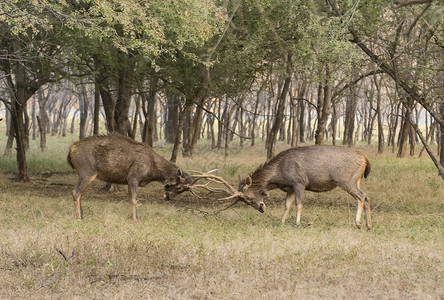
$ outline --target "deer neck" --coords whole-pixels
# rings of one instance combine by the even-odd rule
[[[275,177],[276,176],[277,168],[275,164],[266,164],[259,169],[255,171],[255,172],[252,176],[252,188],[265,192],[265,193],[268,192],[270,183],[272,183],[273,177]]]

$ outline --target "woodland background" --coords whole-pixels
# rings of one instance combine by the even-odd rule
[[[426,147],[442,177],[444,116],[443,23],[444,6],[442,1],[423,0],[398,2],[386,1],[271,1],[263,0],[239,1],[134,1],[130,0],[92,1],[0,0],[0,91],[1,109],[9,137],[4,151],[6,155],[15,148],[17,156],[17,179],[28,180],[26,153],[30,140],[39,139],[42,152],[46,146],[46,134],[65,136],[76,124],[80,124],[79,139],[88,135],[116,131],[139,139],[151,145],[158,139],[174,144],[170,160],[175,161],[180,151],[185,156],[193,156],[200,139],[210,139],[210,148],[225,148],[228,156],[229,143],[235,136],[240,146],[254,145],[257,139],[264,140],[268,158],[274,154],[276,141],[284,141],[293,146],[306,141],[352,145],[360,140],[371,143],[373,138],[378,144],[378,152],[393,151],[400,157],[414,154],[415,143],[438,144],[438,152]]]
[[[33,299],[294,299],[296,295],[308,299],[442,299],[444,271],[444,180],[444,146],[443,0],[368,0],[224,0],[220,1],[182,0],[0,0],[0,120],[0,198],[0,299],[28,298]],[[128,217],[128,192],[124,187],[111,192],[103,191],[103,183],[95,180],[85,192],[83,204],[85,219],[76,221],[71,192],[78,177],[65,160],[70,142],[92,135],[114,130],[154,146],[156,153],[174,161],[186,171],[219,169],[216,173],[234,185],[272,155],[293,146],[326,143],[362,148],[373,166],[370,176],[362,182],[362,188],[371,199],[373,230],[358,230],[354,224],[356,202],[340,188],[327,193],[305,193],[302,226],[294,226],[294,215],[284,224],[280,224],[285,194],[274,189],[267,198],[267,211],[264,215],[241,203],[218,214],[214,213],[226,205],[211,195],[201,200],[186,192],[167,203],[162,198],[163,185],[155,182],[139,190],[139,223]]]

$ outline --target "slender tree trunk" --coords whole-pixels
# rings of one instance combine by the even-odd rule
[[[124,135],[127,135],[131,133],[131,125],[128,118],[129,110],[131,102],[131,98],[133,89],[133,83],[135,76],[135,61],[129,56],[131,55],[120,53],[119,58],[122,66],[118,73],[117,98],[115,104],[114,120],[115,122],[115,131],[116,131]]]
[[[336,145],[336,141],[337,123],[337,111],[336,106],[337,105],[333,104],[332,109],[333,113],[332,114],[331,124],[332,132],[332,144],[335,145]]]
[[[114,119],[115,109],[115,103],[110,93],[108,88],[107,88],[101,84],[100,85],[100,93],[103,105],[104,113],[105,111],[106,125],[107,131],[110,132],[115,131],[115,123]]]
[[[194,117],[193,118],[192,126],[190,126],[190,137],[189,142],[185,151],[184,155],[190,156],[194,156],[193,155],[197,146],[198,138],[199,138],[202,127],[203,119],[203,111],[202,107],[204,107],[205,103],[205,99],[202,99],[199,103],[199,104],[196,108],[196,112]]]
[[[304,143],[305,143],[305,122],[304,124],[305,118],[305,105],[306,105],[304,100],[300,101],[299,102],[299,142]]]
[[[442,125],[440,125],[440,135],[439,152],[440,162],[443,167],[444,167],[444,126]],[[439,110],[442,118],[444,119],[444,101],[442,101],[439,106]]]
[[[88,114],[88,106],[89,108],[88,102],[87,93],[85,85],[82,82],[80,85],[79,97],[80,109],[80,123],[79,140],[81,140],[86,137],[86,126]]]
[[[14,134],[15,130],[14,129],[14,125],[10,117],[9,118],[9,122],[6,123],[7,127],[7,129],[6,131],[8,135],[7,142],[4,150],[4,154],[5,156],[9,156],[12,152],[12,149],[14,141]],[[9,115],[9,112],[7,112],[7,115]]]
[[[167,98],[167,109],[168,111],[167,115],[166,128],[166,142],[169,143],[174,143],[177,134],[179,111],[179,100],[177,96],[172,93]]]
[[[156,101],[156,96],[158,88],[158,81],[159,81],[158,77],[153,77],[150,83],[150,89],[147,100],[149,102],[147,103],[148,119],[145,121],[149,123],[147,123],[147,136],[146,143],[152,147],[154,142],[154,136],[156,117],[155,109]]]
[[[227,119],[225,129],[225,143],[224,152],[224,156],[227,157],[229,156],[229,148],[230,136],[231,136],[229,131],[231,118],[236,108],[236,105],[233,105],[227,115]]]
[[[294,148],[298,146],[298,134],[299,130],[298,125],[300,124],[298,120],[298,112],[299,106],[302,101],[296,101],[293,106],[293,117],[292,130],[291,147]]]
[[[226,99],[223,112],[222,111],[222,98],[219,99],[218,118],[218,128],[217,145],[217,149],[221,149],[222,147],[222,140],[224,135],[223,124],[224,121],[228,112],[228,99]]]
[[[347,99],[345,113],[344,131],[343,136],[343,144],[346,145],[351,146],[353,145],[353,141],[355,124],[355,118],[357,111],[357,99],[355,95],[354,91],[351,87],[350,91],[350,95]]]
[[[284,119],[284,112],[286,99],[289,89],[291,81],[292,71],[292,63],[291,61],[292,57],[292,53],[288,52],[286,59],[287,59],[286,64],[287,64],[286,69],[286,73],[283,86],[280,94],[278,99],[278,103],[277,107],[276,116],[274,123],[269,134],[269,137],[267,141],[267,160],[274,156],[275,148],[275,143],[277,136],[279,130],[281,126]]]
[[[316,131],[315,136],[315,144],[320,145],[324,144],[324,135],[326,127],[331,110],[332,99],[331,98],[331,87],[330,72],[328,66],[327,66],[325,71],[326,79],[323,89],[323,101],[322,110],[320,116],[318,114],[318,122]]]
[[[170,161],[175,162],[176,162],[178,153],[180,147],[182,136],[184,125],[184,120],[185,114],[187,114],[192,108],[192,104],[190,103],[186,103],[184,109],[179,113],[178,124],[177,133]]]
[[[375,74],[374,79],[375,85],[377,92],[377,109],[376,107],[377,112],[378,132],[378,153],[382,155],[384,148],[384,132],[382,116],[381,109],[381,98],[380,81],[379,83]]]
[[[134,114],[132,130],[131,131],[130,137],[134,139],[135,139],[137,131],[137,126],[139,121],[138,118],[140,110],[141,100],[142,99],[141,92],[139,92],[137,96],[136,102],[136,106]]]
[[[401,127],[400,137],[399,148],[397,156],[401,158],[405,157],[406,153],[406,148],[409,132],[410,134],[410,124],[408,121],[410,117],[410,111],[406,106],[405,108],[405,112],[404,117],[402,121],[403,125]]]
[[[32,140],[35,140],[36,138],[36,105],[36,101],[37,101],[35,97],[32,100],[32,110],[31,114],[32,128]]]
[[[93,135],[98,135],[99,133],[99,124],[100,118],[99,120],[100,104],[100,88],[99,84],[95,83],[94,103],[93,122]]]
[[[241,107],[240,106],[239,124],[240,139],[239,143],[239,147],[242,148],[243,148],[244,140],[245,130],[243,117],[244,113],[243,105],[242,100],[239,104]]]
[[[47,120],[46,107],[47,99],[45,99],[44,95],[42,90],[40,89],[37,93],[38,100],[39,104],[39,116],[38,123],[40,135],[40,147],[43,153],[46,148],[46,135],[47,133],[46,128]]]
[[[410,126],[409,138],[410,144],[410,156],[414,156],[415,155],[416,139],[415,137],[416,135],[414,128],[412,127],[410,123],[409,122]]]
[[[14,129],[16,145],[17,161],[17,170],[18,168],[17,179],[20,181],[29,181],[28,173],[26,155],[25,135],[24,120],[24,116],[26,105],[27,100],[25,94],[25,70],[24,65],[19,62],[16,63],[15,84],[15,93],[14,97],[11,97],[11,119],[14,125]]]
[[[267,82],[266,80],[265,83],[262,84],[260,88],[257,92],[256,97],[254,112],[252,119],[251,130],[251,146],[254,146],[255,144],[256,127],[256,123],[258,111],[259,104],[261,95],[266,86],[266,82]]]

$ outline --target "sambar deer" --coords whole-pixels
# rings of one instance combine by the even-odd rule
[[[238,184],[242,200],[261,212],[265,211],[264,197],[268,195],[268,191],[279,188],[287,193],[284,213],[281,220],[282,224],[286,221],[291,207],[296,202],[297,211],[296,224],[300,224],[302,205],[305,190],[316,192],[325,192],[340,187],[354,197],[358,202],[358,206],[355,221],[357,227],[361,228],[361,216],[365,204],[366,224],[368,229],[372,228],[370,205],[369,199],[360,187],[362,177],[368,177],[371,168],[370,163],[364,154],[359,150],[337,146],[315,145],[305,147],[291,148],[280,153],[259,167],[249,176]]]
[[[96,136],[92,136],[73,143],[69,148],[68,159],[69,164],[75,169],[79,177],[77,185],[72,193],[74,200],[77,218],[82,220],[81,195],[88,185],[97,178],[108,183],[123,184],[127,184],[130,198],[130,209],[134,220],[137,220],[137,213],[136,209],[137,201],[137,186],[144,186],[153,181],[162,182],[165,190],[164,199],[167,200],[174,196],[190,189],[191,177],[186,173],[181,170],[178,166],[155,153],[153,149],[147,144],[141,143],[117,133],[109,133],[108,135]]]

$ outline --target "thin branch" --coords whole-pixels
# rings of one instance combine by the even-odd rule
[[[213,112],[212,112],[206,108],[202,105],[197,102],[196,101],[195,105],[200,108],[204,111],[213,116],[217,120],[231,133],[232,133],[237,136],[244,139],[251,139],[252,137],[243,136],[237,133],[229,127],[230,126],[226,124]]]
[[[433,0],[407,0],[409,1],[405,1],[401,2],[395,1],[395,7],[396,9],[408,6],[424,4],[431,4]]]
[[[409,29],[406,34],[407,37],[409,37],[411,32],[416,25],[419,20],[430,7],[431,5],[431,0],[424,8],[421,13],[417,16],[411,25]]]
[[[408,122],[409,120],[409,122],[415,130],[416,134],[417,133],[427,152],[434,163],[438,170],[438,174],[444,179],[444,168],[435,156],[429,146],[421,131],[415,122],[409,117]]]

